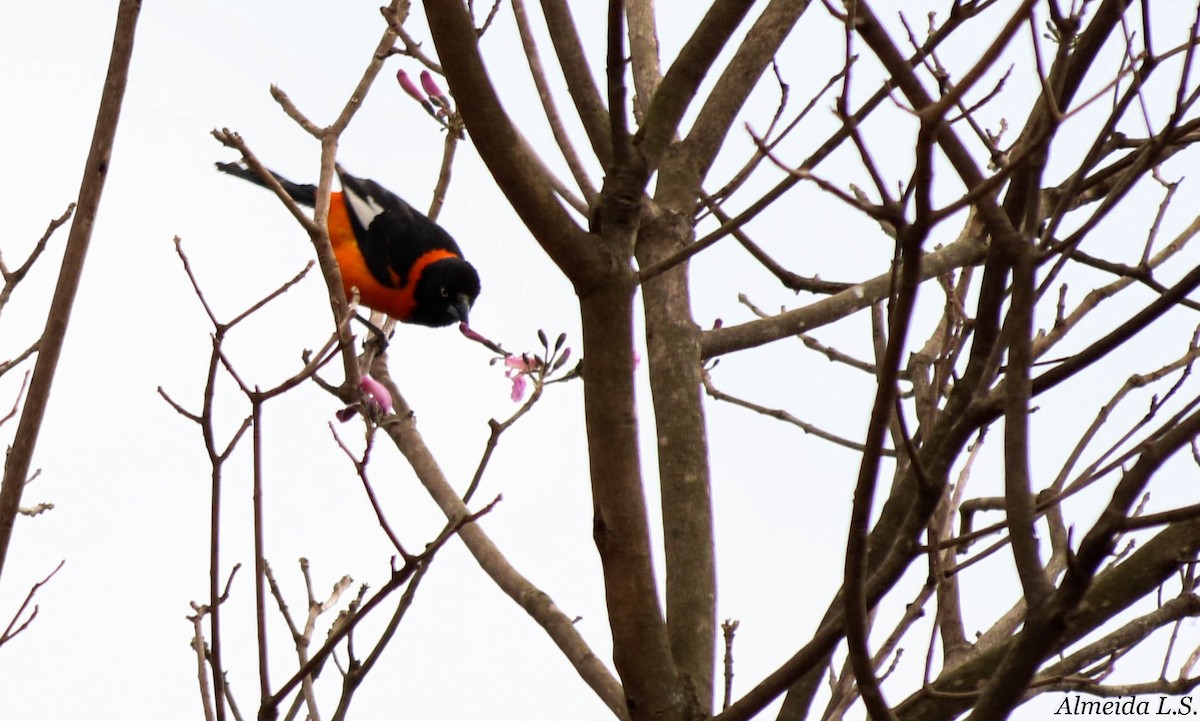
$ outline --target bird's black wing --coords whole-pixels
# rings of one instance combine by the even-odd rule
[[[354,232],[368,269],[379,282],[389,287],[402,287],[407,283],[409,271],[420,257],[433,250],[445,250],[461,256],[461,251],[449,233],[397,196],[374,181],[359,179],[339,171],[343,189],[343,197]]]

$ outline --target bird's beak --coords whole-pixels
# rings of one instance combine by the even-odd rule
[[[469,297],[464,294],[459,294],[454,305],[450,306],[449,313],[462,323],[468,323],[468,320],[471,303]]]

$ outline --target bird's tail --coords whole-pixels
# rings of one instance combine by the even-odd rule
[[[294,183],[275,173],[271,172],[274,177],[293,200],[302,205],[311,207],[315,205],[316,193],[317,189],[315,185],[303,185]],[[216,168],[220,171],[248,181],[263,187],[268,187],[264,179],[253,170],[237,163],[228,163],[216,162]]]

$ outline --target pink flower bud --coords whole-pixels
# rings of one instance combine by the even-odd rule
[[[571,347],[566,347],[558,358],[554,363],[551,372],[555,372],[565,365],[571,355]]]
[[[426,97],[402,68],[397,73],[397,78],[400,85],[406,94],[423,104],[427,102]]]
[[[437,80],[434,80],[431,71],[421,71],[421,86],[430,96],[430,100],[438,107],[443,109],[446,113],[450,113],[450,100],[438,85]]]
[[[444,93],[437,84],[429,70],[423,70],[420,75],[421,86],[429,96],[440,96]]]
[[[459,327],[460,332],[467,338],[477,342],[482,342],[487,340],[485,338],[470,328],[466,322],[460,322]]]
[[[363,376],[360,382],[360,388],[368,397],[368,404],[372,410],[380,413],[387,414],[393,412],[393,400],[387,388],[380,382],[369,376]]]

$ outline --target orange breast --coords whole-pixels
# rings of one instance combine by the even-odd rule
[[[417,281],[425,267],[438,260],[457,256],[453,252],[442,249],[432,250],[420,256],[407,273],[403,287],[390,287],[382,284],[370,273],[352,229],[341,193],[333,193],[331,199],[328,223],[331,243],[341,274],[344,291],[348,300],[352,297],[352,288],[358,289],[360,305],[385,313],[401,321],[409,319],[416,304],[414,294]],[[389,269],[392,273],[392,281],[398,286],[402,280],[395,269]]]

